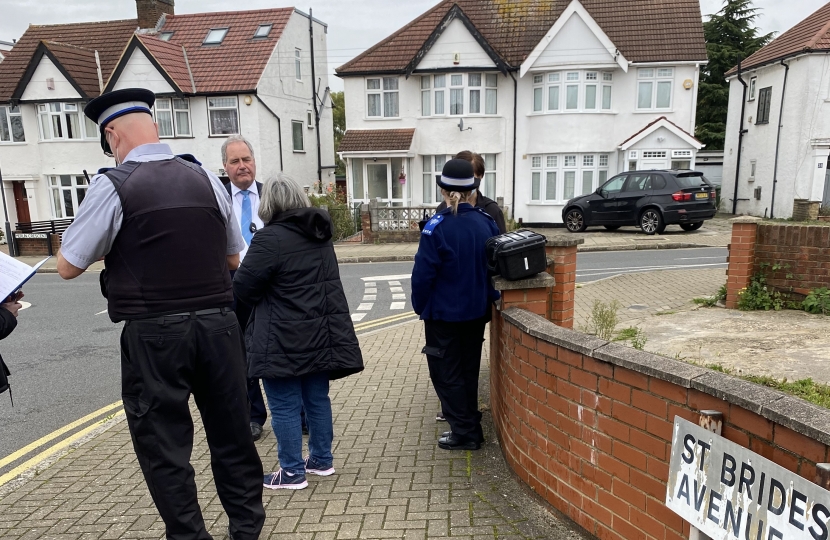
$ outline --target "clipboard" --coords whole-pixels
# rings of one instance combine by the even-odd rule
[[[1,252],[0,253],[0,297],[6,302],[21,289],[24,284],[28,281],[36,274],[38,269],[49,260],[51,256],[45,258],[32,267]]]

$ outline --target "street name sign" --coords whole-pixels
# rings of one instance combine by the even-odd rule
[[[665,504],[693,526],[715,540],[790,540],[801,539],[828,540],[828,520],[830,516],[830,492],[751,451],[680,417],[675,417],[669,475]]]
[[[15,238],[20,239],[47,239],[47,234],[39,233],[15,233]]]

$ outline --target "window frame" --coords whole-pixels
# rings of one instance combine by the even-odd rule
[[[169,101],[169,107],[161,110],[170,113],[172,133],[171,135],[162,135],[159,130],[159,139],[193,138],[189,98],[179,98],[175,96],[159,96],[156,100],[152,108],[153,118],[157,125],[161,125],[158,119],[158,106],[160,102]],[[182,131],[177,113],[183,112],[187,113],[187,132]],[[188,105],[184,108],[176,108],[176,100],[185,102]]]
[[[53,219],[74,219],[77,215],[80,206],[83,201],[78,201],[78,190],[84,190],[84,200],[88,192],[89,186],[83,174],[75,174],[59,175],[47,175],[46,177],[49,194],[51,213]],[[65,203],[65,197],[64,192],[69,192],[73,209],[73,216],[65,215],[65,207],[61,206],[61,215],[57,214],[56,193],[60,195],[60,201]],[[62,176],[68,176],[70,179],[70,186],[62,186]]]
[[[37,115],[37,119],[40,142],[57,141],[74,141],[79,142],[100,140],[100,133],[96,125],[92,130],[92,126],[88,125],[86,117],[83,113],[83,107],[81,103],[73,102],[50,102],[36,104],[35,110]],[[76,115],[81,137],[67,137],[69,125],[67,121],[69,115]],[[55,136],[54,129],[55,125],[53,117],[57,117],[61,136]],[[45,116],[48,120],[49,132],[50,137],[45,135],[43,119]],[[59,107],[59,111],[53,110],[53,106]]]
[[[222,44],[227,36],[229,31],[229,27],[218,27],[214,28],[210,28],[201,45],[204,46],[218,46]],[[215,32],[220,32],[224,31],[221,36],[218,40],[208,41],[211,35]]]
[[[635,110],[639,112],[644,111],[673,111],[674,99],[675,78],[676,72],[675,67],[655,67],[638,68],[637,73],[637,83],[635,95]],[[669,104],[665,107],[658,107],[657,103],[660,85],[669,83]],[[648,107],[640,107],[640,101],[641,84],[646,83],[651,84],[651,93]],[[660,71],[670,70],[670,74],[660,74]]]
[[[757,76],[750,77],[750,82],[748,91],[749,95],[747,101],[753,101],[756,99],[757,85]]]
[[[760,125],[769,124],[772,93],[772,86],[768,86],[760,89],[758,92],[758,104],[756,114],[755,124]]]
[[[304,122],[300,120],[291,120],[292,132],[292,149],[294,153],[306,153],[304,145],[304,135],[305,131],[304,126]],[[298,149],[296,145],[297,141],[295,137],[299,132],[300,138],[301,147]]]
[[[158,40],[169,42],[175,33],[175,31],[165,31],[160,32]]]
[[[206,103],[209,137],[226,137],[240,134],[241,130],[241,125],[239,107],[239,101],[238,96],[233,95],[231,96],[208,96]],[[237,131],[232,133],[214,133],[213,127],[213,123],[211,120],[211,111],[221,111],[223,110],[231,110],[236,112],[236,123]],[[235,106],[231,107],[219,106],[211,106],[211,99],[233,99],[235,102]]]
[[[303,82],[302,75],[302,52],[301,48],[295,47],[294,57],[295,71],[295,80],[299,82]]]
[[[270,33],[273,28],[273,24],[268,23],[258,25],[257,29],[252,39],[264,39],[269,37]],[[260,35],[260,32],[263,28],[267,28],[267,30],[264,34]]]
[[[532,80],[531,109],[530,114],[535,115],[589,113],[587,114],[607,114],[613,112],[613,72],[593,69],[583,69],[581,70],[560,70],[535,73]],[[588,87],[594,87],[594,108],[587,108]],[[575,107],[568,109],[568,95],[569,89],[575,89]],[[608,107],[604,107],[606,92],[608,93]],[[554,92],[556,96],[555,101],[553,97]]]
[[[444,165],[453,156],[445,155],[437,155],[421,154],[422,182],[422,205],[437,206],[443,201],[440,190],[441,189],[437,184],[437,180],[440,176]],[[428,161],[430,165],[430,170],[426,169],[425,165]],[[427,202],[427,194],[431,195],[431,200]]]
[[[20,105],[15,106],[7,105],[0,105],[0,109],[5,110],[5,120],[6,124],[5,128],[9,136],[8,140],[4,140],[0,137],[0,144],[26,144],[25,131],[23,124],[22,110]],[[12,121],[12,118],[19,118],[20,132],[22,136],[22,140],[15,140],[15,132]]]
[[[610,153],[553,153],[531,155],[531,172],[529,205],[552,205],[561,206],[574,197],[592,193],[609,179],[610,165]],[[566,191],[566,176],[572,172],[574,184],[572,197],[568,197]],[[591,190],[584,193],[576,193],[584,190],[585,173],[591,173]],[[551,198],[549,192],[551,174],[553,174],[555,190],[555,195]],[[534,191],[538,191],[538,198],[534,198]]]
[[[420,89],[421,93],[420,117],[424,118],[437,117],[477,117],[486,116],[493,117],[498,116],[498,79],[497,74],[480,71],[472,71],[462,73],[452,72],[421,75]],[[453,97],[461,96],[461,110],[453,112]],[[461,84],[453,83],[454,77],[461,77]],[[429,110],[426,115],[424,105],[429,99]],[[474,102],[479,106],[477,111],[471,110]],[[442,86],[438,86],[435,80],[440,78]],[[472,85],[471,77],[478,83]],[[477,99],[472,98],[477,93]]]
[[[396,76],[382,76],[378,77],[365,77],[366,104],[365,119],[370,120],[395,119],[400,117],[400,78]],[[370,110],[369,101],[371,96],[377,96],[379,104],[379,115],[370,115]],[[396,115],[387,115],[387,96],[395,95],[396,104],[395,102]],[[369,88],[369,81],[378,81],[378,88]],[[386,82],[395,81],[395,88],[386,89]]]

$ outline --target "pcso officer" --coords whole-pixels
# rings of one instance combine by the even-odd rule
[[[262,183],[256,180],[257,167],[252,146],[249,141],[240,135],[234,135],[227,138],[221,148],[222,163],[230,181],[225,187],[232,200],[234,220],[238,222],[245,245],[239,255],[241,265],[255,232],[263,228],[264,224],[258,214]],[[250,405],[250,425],[251,435],[254,441],[260,440],[267,415],[267,411],[261,391],[259,379],[250,377],[247,381],[247,392]],[[234,308],[243,335],[253,308],[235,298]],[[231,280],[236,271],[231,270]]]
[[[117,167],[94,177],[73,224],[66,230],[58,260],[58,272],[65,280],[80,276],[93,262],[105,256],[106,274],[102,281],[112,322],[125,321],[121,337],[122,396],[134,448],[148,488],[166,527],[167,539],[210,540],[197,499],[197,490],[190,461],[194,430],[189,405],[191,393],[201,413],[209,448],[217,493],[230,521],[229,536],[238,540],[258,539],[265,518],[262,502],[262,466],[250,434],[242,340],[235,315],[230,309],[233,299],[229,268],[236,268],[243,245],[238,225],[232,218],[231,203],[221,181],[190,156],[176,157],[167,144],[161,144],[150,112],[156,96],[145,89],[125,89],[101,95],[84,107],[86,116],[99,124],[103,153],[114,156]]]
[[[422,352],[426,353],[431,379],[451,430],[438,439],[438,447],[449,450],[478,450],[483,442],[483,435],[478,407],[478,385],[484,330],[490,315],[490,306],[499,296],[490,283],[485,247],[486,240],[500,233],[493,219],[481,209],[472,205],[480,180],[474,177],[472,163],[462,159],[452,159],[445,164],[441,177],[437,181],[448,207],[428,221],[422,232],[411,279],[413,309],[425,323],[426,345]]]

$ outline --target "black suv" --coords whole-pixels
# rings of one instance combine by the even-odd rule
[[[615,230],[622,226],[631,225],[638,226],[648,235],[661,234],[667,225],[678,224],[685,232],[699,229],[705,220],[715,216],[716,189],[703,176],[703,172],[670,170],[626,171],[610,179],[593,193],[577,197],[567,202],[562,213],[564,224],[570,232],[583,232],[588,226],[603,225],[609,230]]]

